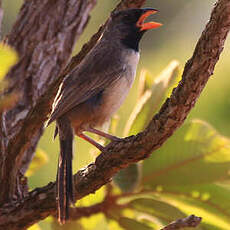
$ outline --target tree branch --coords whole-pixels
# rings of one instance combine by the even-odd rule
[[[211,17],[197,44],[192,58],[187,62],[183,73],[181,83],[174,89],[170,98],[166,100],[159,113],[156,114],[146,129],[141,133],[135,136],[128,137],[118,142],[111,142],[102,153],[97,157],[96,162],[79,171],[75,176],[76,199],[79,199],[95,191],[103,185],[110,181],[112,177],[118,170],[147,157],[164,143],[183,122],[194,105],[209,78],[212,74],[215,66],[223,49],[225,40],[230,28],[230,4],[229,0],[219,0],[212,11]],[[51,183],[43,188],[33,190],[27,197],[13,205],[7,204],[0,209],[0,227],[7,227],[12,226],[12,229],[19,229],[19,226],[27,226],[50,215],[55,213],[56,209],[55,192],[55,183]],[[39,115],[32,110],[29,119],[26,117],[30,122],[30,118],[36,119],[42,122],[47,115],[47,107],[45,111],[39,111]],[[31,132],[40,130],[37,123],[34,127],[31,123],[23,123],[29,126]],[[42,98],[41,95],[47,95],[42,93],[38,95],[32,95],[36,98],[39,98],[40,105],[44,104],[47,98]],[[12,154],[17,156],[16,151],[22,143],[18,142],[15,149],[12,142],[9,146],[14,150]],[[27,139],[28,131],[25,127],[19,131],[27,131],[26,135],[19,139],[21,141]],[[26,116],[22,113],[23,120]],[[25,68],[24,64],[21,68]]]
[[[186,227],[193,227],[193,228],[198,226],[200,223],[202,219],[201,217],[198,217],[194,215],[190,215],[192,216],[188,216],[187,218],[179,219],[171,223],[165,227],[160,230],[177,230],[182,229]]]
[[[19,103],[13,108],[4,112],[0,118],[0,185],[2,189],[0,191],[0,203],[6,207],[11,206],[10,203],[14,199],[22,199],[27,196],[27,186],[25,178],[23,176],[34,154],[38,142],[43,132],[43,125],[51,109],[53,99],[62,80],[65,75],[60,75],[68,61],[70,55],[75,41],[82,32],[88,21],[89,17],[89,13],[95,4],[97,0],[64,0],[50,1],[46,0],[38,1],[33,0],[24,2],[16,22],[8,38],[8,43],[16,49],[20,56],[19,62],[11,71],[7,77],[9,81],[9,87],[6,94],[17,93],[20,97]],[[119,4],[116,9],[122,9],[142,6],[146,0],[122,0]],[[0,215],[8,211],[3,209]]]
[[[89,194],[94,192],[103,185],[109,182],[116,172],[132,163],[139,161],[149,156],[153,150],[155,150],[163,144],[183,122],[194,105],[209,78],[212,74],[215,66],[223,49],[225,40],[230,28],[230,4],[229,0],[219,0],[212,11],[211,17],[197,44],[192,58],[186,63],[181,82],[174,90],[170,98],[166,100],[159,113],[155,115],[151,122],[145,130],[137,135],[125,138],[118,142],[113,142],[109,144],[101,154],[97,157],[96,161],[78,172],[75,176],[75,185],[76,199],[79,199]],[[0,211],[0,227],[8,226],[12,226],[12,229],[17,229],[15,223],[22,223],[26,226],[44,218],[47,216],[56,212],[55,189],[55,183],[52,183],[42,188],[30,192],[28,196],[15,205],[11,206],[7,209],[3,207]]]
[[[91,40],[78,57],[78,63],[75,57],[69,66],[65,69],[64,74],[60,75],[68,61],[74,43],[76,39],[82,32],[88,20],[88,14],[95,4],[96,0],[80,0],[66,1],[62,0],[54,1],[43,0],[38,2],[34,0],[25,2],[20,12],[18,19],[13,28],[9,36],[9,44],[13,46],[19,53],[21,57],[19,62],[8,75],[8,79],[10,79],[10,86],[7,93],[16,92],[20,95],[20,102],[12,109],[4,113],[0,120],[0,150],[0,166],[1,170],[0,177],[0,184],[3,189],[0,192],[0,203],[7,200],[12,200],[16,195],[16,199],[23,197],[21,189],[20,180],[21,176],[25,171],[34,155],[34,151],[43,132],[43,125],[46,120],[51,109],[53,100],[60,84],[66,74],[83,59],[86,54],[94,45],[99,37],[99,33]],[[115,10],[142,6],[146,0],[122,0]],[[100,34],[104,31],[102,27]],[[9,170],[12,173],[8,174]]]
[[[18,64],[14,66],[7,76],[9,83],[9,87],[6,94],[17,93],[20,97],[18,103],[11,109],[3,113],[0,122],[0,150],[0,167],[1,171],[0,176],[0,204],[15,197],[21,197],[20,177],[25,171],[33,156],[37,144],[43,132],[43,124],[46,117],[51,106],[51,102],[44,97],[50,85],[63,70],[67,63],[71,54],[75,41],[83,31],[89,19],[89,13],[95,4],[97,0],[59,0],[55,1],[43,0],[40,1],[32,0],[24,3],[20,11],[17,21],[13,27],[8,39],[8,43],[18,51],[20,58]],[[46,107],[39,106],[42,99]]]

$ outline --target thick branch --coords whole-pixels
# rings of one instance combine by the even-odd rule
[[[190,215],[192,216],[188,216],[187,218],[179,219],[171,223],[165,227],[160,230],[175,230],[184,229],[186,227],[193,227],[193,228],[197,227],[200,223],[202,219],[201,217],[198,217],[194,215]]]
[[[0,203],[10,200],[16,195],[20,198],[20,187],[16,182],[22,168],[24,172],[33,155],[34,150],[43,131],[43,124],[51,105],[50,101],[44,97],[50,85],[63,70],[67,63],[71,54],[76,39],[82,32],[89,18],[89,13],[95,4],[97,0],[59,0],[55,1],[43,0],[40,1],[33,0],[24,2],[16,22],[8,38],[8,43],[16,49],[20,56],[19,62],[11,71],[7,77],[9,81],[9,88],[7,93],[16,92],[20,97],[19,101],[14,108],[6,112],[1,116],[0,125],[1,130],[0,135],[0,170],[1,168],[0,179],[1,186],[0,195]],[[45,106],[38,106],[43,99]]]
[[[9,75],[11,82],[8,92],[16,91],[21,94],[20,103],[14,108],[3,115],[0,121],[0,147],[3,151],[0,154],[0,165],[1,171],[0,175],[1,187],[5,189],[0,190],[0,202],[6,200],[10,200],[15,194],[19,197],[18,185],[15,186],[19,172],[23,173],[32,159],[36,146],[43,132],[43,125],[50,111],[53,100],[59,86],[66,73],[67,73],[83,59],[87,52],[93,47],[103,30],[103,27],[84,48],[80,55],[73,59],[64,72],[65,74],[60,75],[66,65],[76,37],[80,35],[88,20],[88,16],[89,12],[95,4],[96,0],[80,0],[66,1],[62,0],[54,1],[43,0],[38,2],[34,0],[25,2],[19,16],[9,37],[9,43],[15,47],[21,56],[20,62],[14,68]],[[122,0],[115,10],[142,6],[146,0]],[[8,175],[9,170],[12,173]]]
[[[174,90],[170,98],[166,100],[160,111],[152,120],[145,130],[137,135],[126,138],[118,142],[113,142],[108,145],[105,150],[97,157],[96,162],[91,164],[84,169],[80,170],[75,176],[76,198],[79,199],[89,194],[94,192],[103,185],[109,182],[116,172],[132,163],[136,162],[147,157],[164,143],[183,122],[195,103],[208,80],[212,74],[215,66],[223,49],[225,40],[230,28],[230,4],[229,0],[219,0],[212,12],[211,17],[196,46],[193,56],[187,63],[184,70],[181,82]],[[30,192],[28,197],[15,207],[7,210],[7,213],[1,213],[0,219],[1,227],[12,225],[11,223],[22,222],[26,225],[44,218],[50,214],[54,214],[56,210],[55,193],[55,183],[51,183],[47,186]]]

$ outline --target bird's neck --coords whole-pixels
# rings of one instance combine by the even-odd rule
[[[121,39],[121,43],[126,47],[130,49],[132,49],[137,52],[139,51],[139,43],[141,38],[143,34],[137,33],[131,33],[127,34],[124,38]]]
[[[139,43],[144,33],[137,30],[135,27],[131,28],[124,27],[122,28],[113,28],[105,32],[103,36],[103,39],[111,41],[114,43],[120,43],[127,48],[132,49],[137,52],[139,51]]]
[[[121,39],[121,43],[128,48],[131,49],[135,50],[137,53],[139,50],[139,43],[144,33],[145,32],[140,32],[135,29],[131,29],[127,31],[129,32],[125,34]]]

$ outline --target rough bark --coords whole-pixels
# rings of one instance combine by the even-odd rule
[[[209,78],[212,74],[215,66],[223,49],[226,38],[230,28],[230,4],[229,0],[219,0],[212,11],[211,17],[204,30],[197,44],[192,58],[186,63],[181,81],[178,86],[174,89],[172,94],[163,105],[158,114],[155,115],[145,130],[137,135],[125,138],[118,142],[112,142],[106,148],[97,158],[95,162],[89,165],[84,169],[80,170],[75,176],[75,183],[76,199],[79,199],[89,194],[94,192],[102,186],[110,181],[112,177],[118,170],[147,157],[164,143],[183,122],[194,105]],[[46,217],[51,214],[55,214],[56,210],[55,193],[55,183],[51,183],[43,188],[36,189],[29,193],[27,197],[19,201],[13,206],[4,206],[0,211],[0,229],[10,225],[12,229],[20,229],[19,226],[27,226]],[[37,119],[44,120],[39,117],[34,116]]]
[[[20,175],[24,172],[33,155],[39,139],[43,132],[43,124],[51,106],[51,102],[45,98],[45,94],[51,84],[57,77],[65,67],[69,59],[76,40],[82,32],[88,21],[90,12],[97,0],[61,0],[53,1],[45,0],[39,1],[33,0],[31,1],[25,1],[21,9],[17,20],[8,37],[8,43],[18,51],[20,58],[18,64],[13,68],[7,76],[9,83],[9,87],[6,94],[15,93],[21,96],[18,102],[11,110],[4,112],[0,122],[0,126],[1,130],[0,135],[0,166],[1,170],[0,177],[0,184],[2,189],[0,191],[0,203],[16,198],[21,197]],[[43,107],[38,103],[42,100],[44,101]]]
[[[0,154],[0,163],[1,171],[0,178],[2,189],[0,192],[0,203],[7,200],[17,199],[24,196],[21,190],[20,180],[21,176],[25,171],[33,157],[34,151],[43,132],[43,125],[50,111],[54,97],[61,82],[65,75],[84,58],[87,52],[93,47],[103,30],[101,29],[88,44],[84,45],[84,51],[76,58],[72,58],[71,64],[63,71],[64,67],[68,62],[73,45],[76,39],[82,32],[88,20],[88,15],[90,11],[95,4],[96,0],[79,1],[75,0],[71,0],[67,1],[61,0],[55,2],[44,0],[40,2],[32,1],[25,2],[20,12],[18,19],[13,28],[9,36],[9,44],[16,48],[21,57],[19,62],[8,75],[11,83],[7,93],[17,92],[20,96],[20,102],[17,106],[3,114],[0,123],[0,149],[2,150]],[[146,0],[123,0],[118,5],[115,10],[123,9],[142,6]],[[7,175],[10,170],[11,174]]]
[[[23,176],[34,154],[38,142],[43,132],[43,126],[51,109],[52,103],[60,83],[67,72],[62,70],[67,68],[70,72],[72,68],[66,67],[74,44],[79,35],[81,34],[87,23],[89,18],[89,13],[95,4],[97,0],[64,0],[50,1],[46,0],[38,1],[33,0],[24,2],[16,22],[11,32],[6,39],[10,45],[16,49],[20,56],[19,62],[10,72],[7,76],[9,83],[9,87],[4,94],[17,93],[20,97],[16,106],[1,114],[0,123],[0,166],[1,170],[0,177],[0,202],[4,207],[13,206],[22,199],[27,196],[28,191],[26,178]],[[124,0],[120,2],[115,10],[136,7],[140,7],[144,4],[145,0]],[[95,36],[94,44],[86,50],[89,51],[97,41]],[[83,56],[81,52],[81,61],[86,54],[85,50]],[[70,61],[76,65],[81,62]],[[7,210],[3,207],[3,211],[0,215]],[[14,199],[16,203],[12,203]],[[100,33],[104,32],[101,29]],[[65,72],[65,74],[60,73]]]

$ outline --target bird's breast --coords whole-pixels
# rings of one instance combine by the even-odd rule
[[[135,78],[137,65],[139,60],[139,53],[136,52],[132,50],[128,50],[125,57],[124,56],[122,61],[123,67],[123,72],[121,72],[120,76],[108,87],[103,91],[103,94],[101,100],[100,106],[98,107],[101,117],[98,125],[100,125],[105,121],[109,119],[120,107],[124,101],[132,85]]]

